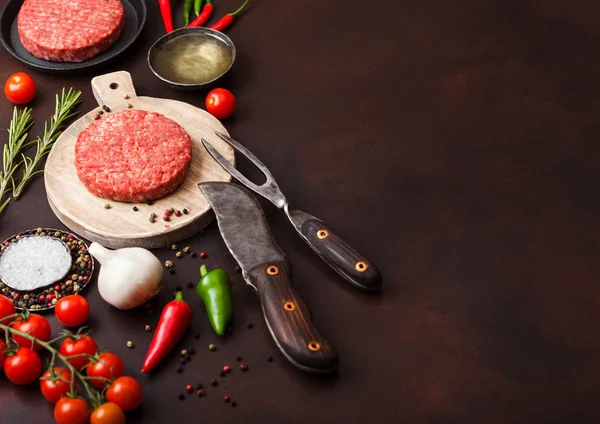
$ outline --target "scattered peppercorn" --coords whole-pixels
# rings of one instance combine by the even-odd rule
[[[177,253],[176,251],[176,256],[177,258],[181,258],[183,255],[184,254],[180,251],[178,251]]]
[[[200,335],[201,336],[199,332],[197,332],[197,334],[196,332],[194,336],[195,338],[196,339],[200,339]]]
[[[99,120],[101,118],[99,114],[95,114],[94,116],[94,120]]]
[[[210,351],[216,351],[217,347],[217,346],[213,344],[209,344],[209,346],[208,347]]]
[[[129,109],[133,108],[133,105],[130,103],[128,103],[127,106]]]
[[[172,267],[170,270],[169,268],[169,273],[173,275],[174,273],[175,275],[175,271]]]
[[[236,401],[232,401],[231,403],[231,407],[236,407],[237,405]]]
[[[173,262],[169,260],[165,261],[165,266],[168,268],[172,268],[173,266]]]
[[[102,107],[107,113],[111,112],[111,109],[106,105],[102,105]]]
[[[189,213],[187,209],[185,207],[183,210],[183,214],[186,215]]]
[[[154,204],[155,203],[151,200],[150,200],[146,202],[146,205],[150,206]]]
[[[191,255],[192,258],[194,258],[198,255],[194,252],[192,252]]]
[[[268,362],[273,362],[273,357],[272,356],[268,356],[267,359]]]
[[[224,396],[224,401],[225,403],[229,403],[231,400],[230,396]]]
[[[211,381],[211,386],[215,387],[218,386],[218,381],[215,379]]]
[[[105,112],[103,110],[99,110],[97,113],[100,115],[101,115]]]
[[[193,289],[194,287],[193,283],[191,282],[190,281],[187,285],[188,288]]]
[[[176,246],[178,245],[175,244],[171,245],[171,249],[172,251],[176,251],[178,247]]]
[[[191,246],[187,246],[183,248],[183,253],[187,253],[186,254],[190,252],[191,248]]]
[[[203,258],[205,258],[207,256],[206,251],[205,253],[204,251],[200,253],[200,257]]]
[[[248,323],[247,326],[248,329],[252,329],[253,328],[253,324],[252,323]]]
[[[137,206],[135,206],[132,208],[134,212],[137,212],[139,210]]]
[[[164,215],[163,218],[163,220],[168,222],[169,220],[170,222],[170,216],[166,215]]]
[[[186,385],[186,389],[185,387],[186,392],[191,393],[193,392],[194,388],[191,384]]]
[[[194,347],[190,347],[189,346],[188,351],[191,355],[193,355],[197,352],[196,351]]]
[[[174,212],[174,208],[173,207],[169,208],[170,215],[171,214]]]
[[[145,331],[148,332],[150,332],[152,329],[150,325],[146,325],[145,327]]]
[[[131,341],[127,341],[127,347],[129,348],[133,348],[133,342]]]
[[[183,368],[182,366],[178,366],[176,369],[177,374],[178,373],[182,373],[183,372]]]
[[[188,351],[186,349],[182,349],[184,350],[181,350],[180,354],[183,356],[187,355]]]
[[[168,209],[164,211],[164,215],[166,216],[170,216],[172,212],[170,212],[172,211]]]
[[[198,389],[196,393],[198,397],[202,397],[205,393],[205,391],[202,387],[201,389]]]
[[[111,205],[108,203],[107,202],[104,206],[105,209],[111,209]]]
[[[156,219],[157,215],[155,213],[151,213],[149,219],[149,221],[150,223],[154,223]]]
[[[179,394],[178,397],[179,400],[183,400],[185,399],[185,395],[183,394]]]
[[[129,99],[131,97],[127,94],[126,94],[122,97],[125,99]]]
[[[181,359],[180,357],[180,362],[183,366],[184,365],[188,362],[187,361],[186,357],[182,357]]]
[[[247,371],[248,369],[248,365],[244,363],[240,365],[240,369],[243,371]]]
[[[229,365],[225,365],[224,367],[223,365],[222,371],[226,373],[230,373],[231,371],[231,367]]]
[[[236,359],[236,361],[241,361],[242,359],[242,357],[241,356],[237,356]]]
[[[180,217],[182,214],[180,210],[176,210],[175,209],[174,214],[176,217]]]

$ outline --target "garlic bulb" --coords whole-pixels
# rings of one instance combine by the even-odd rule
[[[143,305],[158,293],[163,273],[163,269],[160,260],[149,251],[142,248],[126,248],[115,250],[109,250],[94,241],[89,248],[89,252],[100,262],[101,266],[98,281],[98,287],[101,297],[108,303],[117,308],[125,310],[134,308]]]

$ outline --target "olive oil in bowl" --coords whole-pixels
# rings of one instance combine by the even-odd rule
[[[162,38],[151,48],[148,58],[149,64],[154,73],[162,80],[177,88],[197,88],[214,81],[226,73],[231,67],[235,58],[235,49],[229,39],[225,35],[206,28],[185,28],[173,32]]]

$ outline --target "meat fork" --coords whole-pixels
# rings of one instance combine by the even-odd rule
[[[320,220],[313,216],[298,210],[290,210],[286,199],[266,166],[246,148],[236,141],[224,134],[216,131],[216,135],[257,166],[266,177],[266,182],[261,185],[256,185],[245,177],[233,166],[203,138],[201,140],[204,146],[211,156],[230,174],[246,187],[267,199],[280,209],[283,209],[286,215],[304,241],[332,268],[348,281],[357,287],[366,290],[376,290],[381,287],[382,279],[380,272],[373,264],[353,249],[349,244],[339,237]]]

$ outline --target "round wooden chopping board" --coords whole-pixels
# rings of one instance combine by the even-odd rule
[[[196,184],[207,181],[231,181],[231,176],[205,151],[200,138],[206,138],[231,164],[235,162],[233,149],[215,135],[215,131],[228,133],[218,120],[203,110],[180,101],[137,96],[129,72],[120,71],[96,77],[91,82],[94,94],[100,106],[107,105],[111,112],[103,112],[104,115],[132,108],[161,113],[181,125],[190,135],[192,147],[192,158],[188,175],[180,188],[150,205],[119,202],[98,197],[90,193],[80,181],[74,164],[75,154],[75,144],[80,133],[94,121],[94,117],[103,107],[97,108],[78,119],[61,134],[47,159],[44,175],[49,204],[61,222],[74,232],[89,240],[95,241],[107,247],[116,248],[137,246],[148,248],[163,247],[191,236],[206,226],[214,218],[208,203]],[[181,210],[187,209],[188,215],[172,216],[169,222],[162,221],[163,211],[170,208]],[[151,223],[149,217],[154,212],[157,216],[155,222]],[[134,205],[138,208],[137,212],[133,210]],[[106,203],[110,205],[109,209],[105,208]]]

